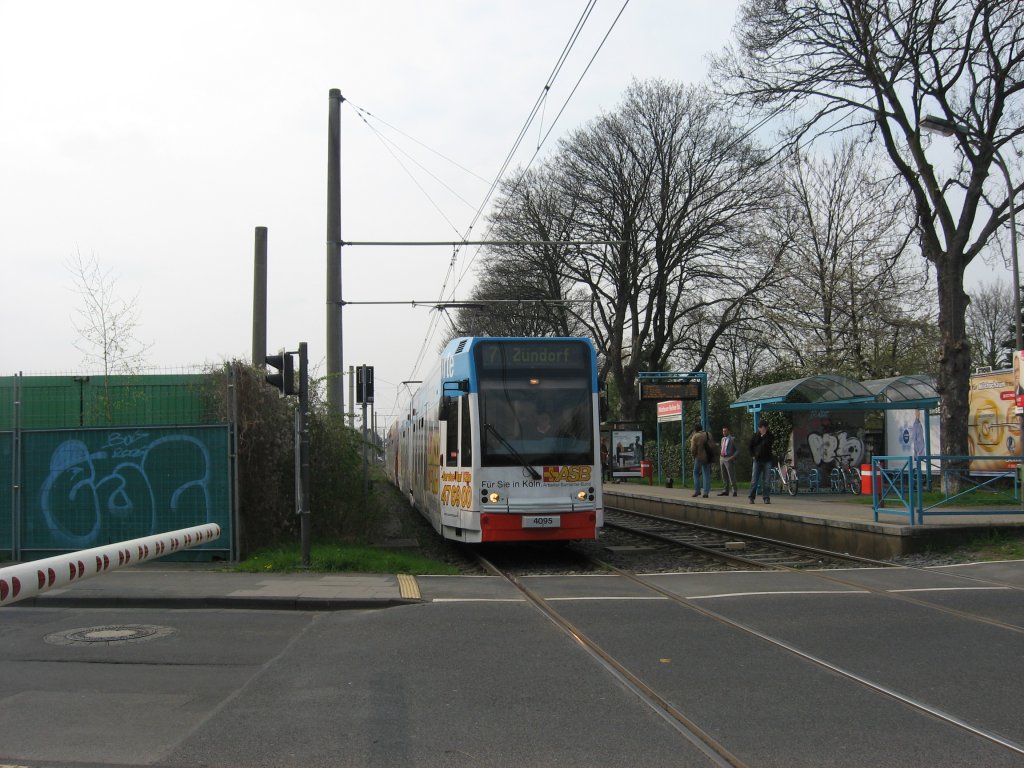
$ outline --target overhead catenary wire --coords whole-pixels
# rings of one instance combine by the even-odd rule
[[[539,139],[534,151],[512,186],[513,191],[518,188],[530,167],[541,153],[541,149],[550,137],[573,95],[579,90],[580,86],[593,64],[601,50],[615,28],[630,2],[630,0],[626,0],[618,11],[604,36],[587,63],[587,66],[570,90],[553,121],[551,121],[551,126],[541,139]],[[470,226],[470,229],[476,223],[489,200],[493,196],[502,176],[508,168],[515,151],[518,147],[517,143],[513,151],[506,160],[505,165],[503,165],[499,176],[488,190],[487,197]],[[468,273],[480,251],[477,249],[472,258],[467,262],[454,287],[453,291],[458,288]],[[552,81],[549,78],[549,83],[545,87],[544,95],[545,100]],[[490,227],[488,226],[485,233],[490,231]],[[556,70],[561,71],[560,64]],[[504,206],[499,212],[504,211]],[[588,10],[587,15],[591,15]]]
[[[531,128],[539,116],[545,113],[547,99],[555,82],[565,66],[596,6],[596,0],[588,0],[543,87],[513,144],[492,181],[463,236],[461,241],[452,243],[453,253],[436,303],[442,303],[446,295],[451,296],[464,279],[475,256],[457,278],[455,284],[449,290],[449,284],[456,275],[460,249],[464,246],[477,243],[469,240],[469,235],[479,221]],[[550,136],[573,96],[628,5],[630,0],[625,0],[606,33],[553,120],[543,134],[543,118],[538,129],[539,140],[523,172],[529,168]],[[432,316],[412,370],[413,378],[419,369],[436,330],[440,312]],[[366,117],[370,116],[386,125],[383,120],[346,100],[357,112],[365,125],[377,134],[378,138],[407,175],[412,175],[391,149],[384,137],[373,129]],[[432,199],[431,204],[436,208],[452,229],[457,231],[451,221],[440,210]],[[468,170],[439,153],[433,152],[463,170]],[[426,195],[426,190],[414,179],[418,188]],[[522,174],[516,183],[521,183]],[[482,240],[476,247],[485,244]]]

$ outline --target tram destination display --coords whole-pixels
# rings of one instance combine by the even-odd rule
[[[642,381],[638,383],[641,400],[655,400],[659,401],[672,400],[699,400],[701,396],[701,387],[699,382],[650,382]]]
[[[569,369],[584,370],[589,364],[589,350],[585,345],[577,341],[563,341],[539,342],[535,340],[523,342],[511,340],[507,341],[485,342],[479,345],[479,367],[481,371],[517,369],[533,370],[554,369]]]

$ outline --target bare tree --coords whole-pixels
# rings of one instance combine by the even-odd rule
[[[1011,158],[1024,139],[1024,16],[1015,0],[745,0],[740,11],[736,46],[717,57],[712,70],[725,93],[759,111],[790,112],[795,126],[787,133],[790,142],[869,127],[885,149],[893,170],[912,196],[922,253],[935,267],[941,347],[938,372],[943,450],[946,454],[967,455],[967,398],[971,359],[965,320],[968,298],[963,285],[964,270],[1007,221],[1010,199],[994,164],[1001,149]],[[937,169],[930,139],[924,136],[920,124],[927,114],[936,114],[955,126],[959,166],[947,177]],[[1024,182],[1014,189],[1019,196]]]
[[[576,305],[576,317],[596,343],[602,360],[602,379],[610,378],[620,396],[620,418],[635,419],[638,405],[634,382],[640,371],[661,371],[680,365],[698,371],[706,365],[721,334],[739,318],[742,306],[760,288],[774,264],[749,226],[770,199],[770,180],[764,155],[731,123],[705,90],[656,81],[632,84],[617,112],[599,117],[564,140],[543,175],[526,184],[508,186],[493,222],[499,239],[613,241],[612,245],[563,248],[557,252],[531,247],[491,252],[483,267],[489,275],[501,260],[511,260],[510,272],[550,271],[549,287],[563,298],[575,298],[581,291],[588,301]],[[555,203],[547,216],[537,217],[533,214],[539,196]]]
[[[560,245],[525,245],[540,242],[561,242],[572,236],[573,201],[562,198],[549,166],[543,165],[538,169],[519,172],[501,184],[501,212],[497,215],[496,236],[509,244],[492,246],[483,259],[478,281],[471,298],[476,301],[495,303],[459,310],[457,327],[477,335],[548,336],[570,336],[587,332],[568,301],[583,299],[573,281],[563,273],[562,266],[567,258],[568,247]]]
[[[967,312],[967,332],[970,339],[973,363],[977,366],[985,366],[995,369],[1008,368],[1011,364],[1010,352],[1015,343],[1013,318],[1014,310],[1014,303],[1011,284],[994,282],[982,285],[975,291],[971,293],[971,302]]]
[[[147,351],[152,345],[141,343],[135,335],[139,325],[137,296],[127,300],[118,296],[116,279],[110,271],[102,268],[95,254],[86,257],[79,251],[68,262],[67,267],[72,276],[75,291],[82,303],[75,311],[73,322],[76,331],[80,336],[74,345],[83,355],[83,363],[87,366],[101,366],[104,376],[135,373],[145,365]]]
[[[798,152],[788,161],[776,210],[777,230],[789,240],[776,281],[766,292],[765,318],[771,325],[777,348],[787,353],[798,366],[815,371],[840,372],[859,379],[880,378],[902,372],[932,371],[937,354],[937,338],[928,329],[934,325],[933,301],[926,262],[900,258],[908,249],[914,232],[904,191],[891,179],[881,179],[869,148],[859,141],[845,141],[822,158]]]

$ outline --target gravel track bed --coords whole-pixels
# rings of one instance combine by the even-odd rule
[[[539,546],[533,545],[488,545],[481,548],[446,541],[437,534],[425,519],[396,492],[394,496],[395,503],[389,504],[384,525],[386,544],[414,552],[426,558],[451,565],[465,575],[483,575],[487,572],[478,564],[473,553],[476,549],[516,575],[547,575],[601,572],[594,566],[586,564],[581,558],[585,556],[631,572],[642,573],[656,573],[736,570],[737,566],[721,562],[709,557],[687,553],[650,543],[611,528],[602,529],[598,540]],[[892,564],[920,568],[973,562],[972,553],[966,550],[955,550],[950,552],[913,554],[889,560]]]

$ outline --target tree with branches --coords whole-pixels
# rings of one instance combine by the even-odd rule
[[[785,138],[793,145],[851,130],[868,131],[884,148],[894,175],[901,180],[911,197],[922,254],[935,268],[941,348],[938,363],[938,388],[942,405],[942,451],[948,454],[967,454],[967,399],[971,357],[965,317],[969,299],[964,288],[964,271],[1008,220],[1012,197],[1024,190],[1024,179],[1008,194],[998,173],[999,152],[1014,158],[1024,139],[1024,18],[1015,0],[747,0],[740,7],[735,44],[713,60],[712,72],[722,93],[760,113],[789,114],[792,121]],[[955,128],[957,163],[949,173],[942,173],[932,140],[922,129],[922,121],[933,113]]]
[[[146,354],[151,345],[140,342],[136,335],[139,324],[137,296],[127,300],[120,297],[117,291],[117,281],[111,270],[103,270],[95,254],[86,257],[79,251],[68,262],[67,267],[73,279],[74,289],[82,303],[76,310],[73,321],[74,327],[80,338],[73,343],[83,355],[83,364],[88,367],[99,366],[104,376],[136,373],[145,365]]]
[[[931,370],[935,355],[934,306],[926,263],[901,257],[910,249],[914,230],[908,214],[905,195],[892,179],[880,178],[869,148],[859,141],[846,140],[821,157],[796,152],[785,165],[776,209],[777,231],[788,240],[775,281],[765,292],[764,316],[776,349],[800,368],[841,373],[857,379],[872,379]]]
[[[972,361],[975,366],[997,369],[1008,368],[1012,363],[1012,351],[1015,344],[1013,318],[1015,308],[1011,285],[997,282],[980,285],[971,295],[971,301],[967,313],[967,332],[971,343]]]
[[[619,418],[633,420],[637,415],[636,377],[639,372],[668,370],[679,365],[698,371],[706,365],[721,334],[741,317],[743,305],[760,290],[774,266],[776,254],[766,252],[755,224],[772,195],[771,165],[744,133],[733,126],[706,90],[658,81],[633,83],[618,110],[598,118],[564,139],[542,173],[524,176],[520,182],[506,185],[492,223],[500,241],[552,240],[609,243],[595,246],[504,246],[491,250],[484,259],[481,283],[499,270],[545,284],[543,297],[569,300],[577,321],[597,345],[602,363],[601,379],[611,381],[619,395]],[[542,216],[536,215],[541,201],[547,202]]]

